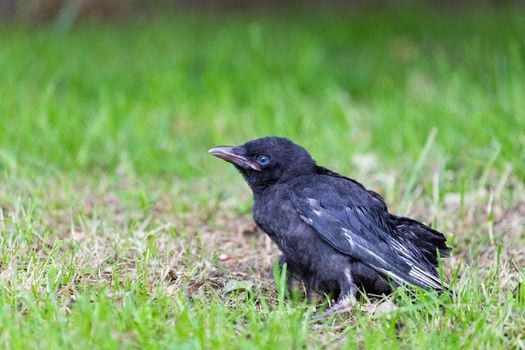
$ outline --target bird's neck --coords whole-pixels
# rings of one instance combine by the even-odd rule
[[[262,196],[264,195],[264,194],[272,185],[251,184],[250,185],[249,183],[250,188],[251,188],[254,199],[256,200]]]

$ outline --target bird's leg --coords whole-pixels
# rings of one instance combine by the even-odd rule
[[[357,293],[357,288],[353,281],[350,268],[348,268],[345,272],[343,277],[340,281],[340,294],[336,303],[324,312],[323,317],[327,317],[331,316],[335,314],[348,312],[352,311],[353,306],[357,303],[356,295]]]
[[[278,267],[279,275],[283,273],[284,264],[286,263],[285,257],[282,255],[280,256],[279,256],[276,262]],[[269,277],[273,279],[275,278],[274,271],[273,267],[269,272]],[[290,274],[290,272],[288,268],[287,269],[287,274]]]
[[[357,302],[356,296],[352,294],[348,294],[341,298],[338,298],[337,302],[334,305],[324,312],[323,317],[329,317],[336,314],[349,312],[352,311],[353,307]]]
[[[283,273],[287,273],[285,278],[287,291],[289,293],[291,293],[293,289],[293,275],[291,271],[290,270],[288,264],[287,267],[286,272],[285,272],[284,269],[284,264],[286,264],[286,260],[284,256],[282,255],[278,257],[277,263],[279,274],[280,275],[284,274]],[[271,278],[275,280],[275,276],[273,268],[269,273],[270,277]]]
[[[279,256],[277,263],[279,274],[281,277],[284,272],[284,264],[286,264],[286,278],[285,276],[286,290],[288,296],[292,296],[296,291],[300,295],[304,295],[309,303],[312,303],[316,301],[316,295],[315,291],[310,288],[306,282],[304,277],[300,273],[299,275],[296,271],[292,271],[284,256]],[[269,277],[275,280],[274,270],[272,269],[269,273]]]

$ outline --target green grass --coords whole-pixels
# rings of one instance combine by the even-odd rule
[[[39,348],[113,349],[118,348],[338,348],[525,348],[525,305],[525,64],[525,22],[519,9],[449,14],[425,10],[380,12],[218,15],[168,14],[152,20],[143,19],[79,25],[64,33],[49,27],[0,26],[0,347],[16,349]],[[393,212],[404,213],[435,225],[448,236],[454,257],[443,266],[446,277],[452,280],[457,268],[456,299],[422,294],[410,299],[402,289],[382,303],[365,299],[357,312],[316,323],[308,320],[315,307],[298,295],[290,298],[267,277],[278,249],[250,227],[250,192],[234,169],[208,155],[206,149],[219,144],[236,144],[264,135],[284,135],[305,146],[319,163],[357,179],[383,194]],[[396,305],[387,313],[384,305]]]

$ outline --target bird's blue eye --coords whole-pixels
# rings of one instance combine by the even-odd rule
[[[270,159],[266,156],[259,156],[257,159],[257,163],[263,166],[268,165],[270,161]]]

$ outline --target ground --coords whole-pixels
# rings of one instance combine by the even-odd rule
[[[486,10],[452,14],[433,10],[336,13],[325,12],[200,15],[178,14],[109,23],[83,23],[67,32],[51,27],[1,27],[0,39],[0,343],[3,348],[19,349],[212,348],[449,348],[525,348],[525,98],[525,24],[518,9]],[[331,302],[321,296],[309,302],[298,292],[287,296],[280,276],[270,278],[277,249],[254,225],[250,215],[251,194],[234,168],[206,154],[208,148],[222,144],[237,144],[262,135],[284,135],[305,146],[319,163],[356,179],[383,195],[391,211],[415,217],[444,232],[452,249],[452,258],[443,262],[442,275],[454,286],[455,298],[415,290],[412,297],[405,287],[383,299],[363,298],[352,313],[312,322],[309,316]]]

